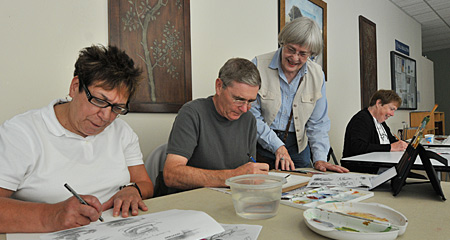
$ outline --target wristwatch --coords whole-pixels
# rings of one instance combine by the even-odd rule
[[[119,190],[122,190],[123,188],[130,187],[130,186],[135,187],[138,191],[141,198],[142,198],[142,194],[140,189],[136,183],[132,182],[130,183],[129,183],[125,185],[119,187]]]

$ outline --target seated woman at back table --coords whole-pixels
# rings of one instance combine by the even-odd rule
[[[385,121],[390,117],[395,115],[393,114],[401,104],[402,100],[393,90],[379,90],[372,95],[368,108],[363,109],[352,117],[346,128],[344,143],[343,156],[344,158],[367,153],[374,152],[404,151],[408,145],[406,142],[399,140],[393,136]],[[355,171],[355,169],[350,170]]]

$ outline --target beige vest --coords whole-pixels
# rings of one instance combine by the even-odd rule
[[[308,59],[307,64],[307,74],[305,74],[293,100],[293,114],[294,124],[299,152],[303,151],[307,147],[308,139],[306,135],[305,126],[315,107],[316,101],[322,97],[321,91],[323,82],[323,74],[321,66],[313,62]],[[281,106],[281,94],[278,69],[272,69],[268,67],[275,53],[274,51],[263,55],[257,56],[257,67],[260,73],[262,81],[261,87],[258,93],[260,96],[261,113],[264,118],[264,121],[270,126],[274,120]]]

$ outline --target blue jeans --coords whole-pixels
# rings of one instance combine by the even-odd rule
[[[311,156],[309,144],[302,152],[298,153],[298,149],[296,136],[294,132],[290,132],[286,140],[285,145],[294,164],[296,168],[303,168],[312,167],[311,162]],[[273,165],[274,165],[275,159],[275,155],[269,151],[263,148],[258,144],[257,147],[257,153],[263,157],[264,157],[273,161]],[[278,131],[277,134],[280,139],[283,139],[284,133],[285,132]]]

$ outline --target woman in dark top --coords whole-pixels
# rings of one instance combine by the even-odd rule
[[[347,125],[344,142],[343,158],[373,152],[404,151],[408,144],[403,141],[398,141],[391,133],[390,129],[385,122],[389,117],[394,116],[394,113],[401,104],[402,100],[393,90],[379,90],[374,93],[370,100],[369,107],[362,110],[355,114]]]

